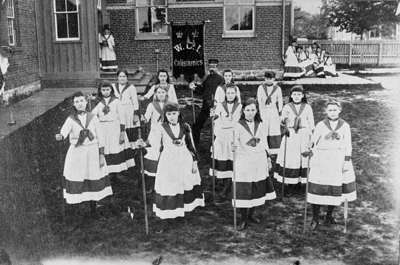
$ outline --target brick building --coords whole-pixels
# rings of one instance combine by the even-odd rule
[[[0,0],[0,36],[5,36],[14,52],[10,60],[10,68],[6,76],[8,89],[21,90],[33,90],[41,87],[74,86],[92,84],[100,77],[99,64],[99,51],[98,34],[103,24],[110,24],[115,40],[118,66],[136,70],[140,65],[147,72],[155,72],[158,58],[159,68],[171,69],[172,62],[171,25],[204,23],[204,60],[211,58],[218,58],[222,68],[231,68],[235,70],[278,69],[282,67],[282,54],[287,45],[293,22],[292,0],[118,0]]]
[[[181,24],[198,24],[208,20],[211,22],[205,24],[204,43],[204,52],[205,60],[212,58],[218,58],[222,68],[232,68],[236,70],[262,69],[266,68],[277,69],[282,67],[282,45],[286,46],[293,23],[292,4],[291,0],[211,0],[207,1],[167,0],[134,1],[126,0],[106,0],[103,7],[103,22],[110,24],[115,38],[118,64],[123,67],[132,68],[139,65],[147,69],[154,69],[156,65],[156,58],[155,49],[159,50],[159,66],[170,70],[172,61],[171,30],[168,23]],[[283,11],[286,15],[283,21]]]
[[[35,13],[35,4],[33,0],[7,0],[0,3],[0,32],[3,39],[8,39],[5,41],[11,48],[12,46],[13,53],[9,60],[10,66],[6,78],[6,88],[4,88],[10,92],[17,91],[22,92],[35,90],[40,88],[40,71],[38,57],[38,49]]]

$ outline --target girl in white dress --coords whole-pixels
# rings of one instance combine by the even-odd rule
[[[134,142],[138,139],[138,132],[140,124],[139,119],[139,105],[138,100],[137,91],[134,85],[128,83],[128,74],[127,70],[119,70],[117,73],[118,82],[115,84],[113,84],[114,92],[115,96],[120,100],[121,104],[122,117],[125,127],[126,133],[133,149],[135,148]]]
[[[159,70],[157,74],[157,79],[156,84],[152,86],[149,90],[144,96],[140,97],[140,100],[149,99],[151,99],[153,96],[158,87],[162,87],[163,88],[167,91],[168,96],[168,100],[169,102],[178,103],[178,99],[177,98],[175,89],[173,84],[170,83],[169,73],[165,70]]]
[[[204,206],[204,197],[201,185],[201,180],[197,165],[198,157],[193,143],[190,126],[183,122],[179,109],[179,105],[175,103],[167,103],[164,108],[164,122],[153,127],[148,138],[149,144],[158,150],[162,149],[159,159],[156,175],[155,184],[155,194],[153,208],[155,215],[162,219],[173,219],[178,217],[182,217],[188,212],[192,211],[197,207]]]
[[[56,135],[56,140],[60,141],[69,137],[70,146],[66,155],[63,174],[64,180],[63,194],[67,204],[76,204],[84,202],[90,202],[91,213],[95,215],[96,206],[96,202],[108,196],[113,194],[108,174],[104,153],[104,145],[102,133],[99,120],[94,114],[86,112],[87,102],[85,96],[80,92],[73,94],[73,105],[76,112],[67,118],[62,127],[59,134]]]
[[[268,142],[272,159],[275,160],[281,143],[281,129],[280,125],[281,123],[280,116],[282,111],[283,105],[283,101],[281,88],[275,83],[275,73],[271,71],[267,71],[265,74],[265,83],[259,86],[257,93],[257,98],[260,110],[261,119],[268,125],[267,129],[268,137]]]
[[[117,97],[115,97],[113,88],[111,83],[107,81],[103,81],[100,85],[98,91],[98,96],[100,101],[92,111],[98,118],[100,122],[100,127],[102,131],[103,141],[105,145],[105,157],[109,174],[120,174],[135,166],[134,153],[129,143],[125,130],[125,121],[123,118],[123,113],[121,103]]]
[[[154,95],[153,100],[147,107],[144,117],[145,122],[150,124],[150,131],[158,125],[162,123],[163,114],[163,110],[168,98],[167,89],[164,87],[159,86],[156,90]],[[160,152],[160,150],[151,146],[146,148],[147,153],[144,158],[144,172],[146,176],[146,181],[147,191],[150,195],[154,190],[154,184]]]
[[[283,78],[290,79],[294,79],[302,77],[305,73],[305,69],[300,66],[296,54],[296,48],[297,44],[296,40],[293,40],[286,50],[285,57],[284,61],[285,61]]]
[[[101,70],[106,71],[116,71],[118,67],[117,65],[115,49],[115,43],[114,38],[111,32],[109,25],[104,25],[102,34],[99,34],[100,53],[101,63]]]
[[[307,200],[313,207],[313,215],[312,228],[316,229],[319,224],[320,218],[319,214],[321,205],[327,205],[327,212],[325,220],[325,224],[335,224],[336,222],[333,216],[333,211],[335,207],[340,205],[347,200],[348,202],[356,200],[356,187],[355,176],[351,158],[352,152],[352,147],[351,132],[349,124],[339,117],[342,109],[340,103],[336,101],[329,101],[326,105],[326,118],[318,123],[313,134],[312,139],[313,144],[309,178]]]
[[[232,139],[234,126],[239,120],[242,108],[237,95],[238,88],[235,85],[231,84],[226,87],[226,94],[225,101],[221,103],[217,103],[216,108],[211,110],[210,115],[215,121],[214,129],[215,137],[214,146],[215,150],[214,161],[215,166],[214,173],[216,178],[222,182],[222,191],[218,199],[219,200],[223,201],[228,198],[232,182],[233,166],[232,143]],[[208,174],[213,177],[213,170],[211,167]]]
[[[267,200],[271,200],[276,198],[276,196],[271,178],[269,176],[269,171],[272,166],[268,151],[269,151],[266,129],[266,125],[261,120],[258,109],[257,100],[253,98],[249,98],[245,102],[242,109],[243,111],[242,115],[234,130],[234,152],[236,152],[236,160],[234,166],[236,177],[236,207],[240,208],[241,218],[238,230],[246,229],[248,222],[258,223],[262,222],[254,214],[255,207],[264,205]],[[235,202],[232,198],[232,204],[235,205]]]
[[[283,173],[285,150],[285,141],[287,141],[286,147],[285,180],[285,184],[290,184],[295,185],[299,183],[306,183],[307,165],[307,159],[302,154],[308,151],[311,136],[314,129],[314,120],[312,108],[307,102],[303,86],[297,85],[291,89],[289,101],[290,102],[283,107],[281,118],[282,124],[285,129],[284,134],[278,154],[275,171],[275,177],[277,181],[283,183]]]
[[[221,103],[225,101],[225,97],[227,85],[234,84],[233,75],[233,71],[229,69],[223,71],[224,82],[216,88],[214,99],[215,103]],[[235,86],[237,90],[236,92],[239,104],[240,102],[241,104],[241,99],[239,87],[237,86]]]

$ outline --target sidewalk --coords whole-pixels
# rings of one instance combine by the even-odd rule
[[[24,126],[50,109],[56,106],[61,102],[76,92],[81,91],[85,94],[95,92],[95,88],[59,88],[57,89],[44,89],[31,95],[31,96],[16,103],[11,106],[5,107],[0,110],[0,139],[2,139],[6,136],[18,129]],[[12,111],[16,124],[12,126],[9,126],[8,123],[10,120],[10,110]]]

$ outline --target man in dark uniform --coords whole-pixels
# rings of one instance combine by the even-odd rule
[[[203,103],[202,104],[202,108],[199,114],[193,127],[193,139],[197,147],[199,144],[200,138],[200,134],[206,120],[209,119],[210,112],[210,108],[214,107],[214,97],[216,89],[220,85],[224,82],[224,78],[218,73],[217,64],[218,66],[218,60],[214,59],[210,59],[208,62],[209,66],[209,73],[203,81],[202,83],[197,83],[193,82],[189,84],[189,88],[193,90],[202,96]]]

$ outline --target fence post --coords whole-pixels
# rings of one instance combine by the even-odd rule
[[[382,57],[383,47],[383,43],[381,42],[377,45],[379,45],[378,48],[378,53],[377,66],[381,66],[380,65],[382,62]]]
[[[350,67],[352,64],[352,44],[350,41],[349,46],[349,56],[348,63]]]

